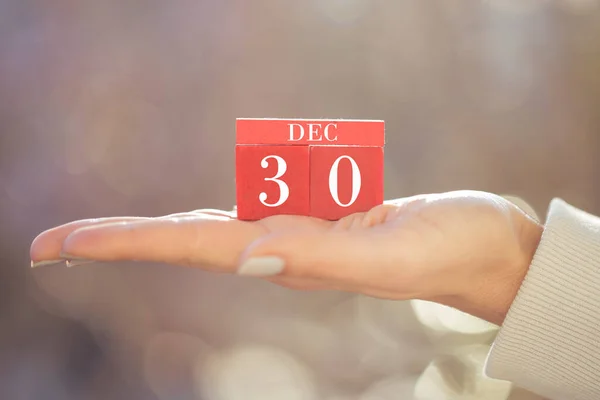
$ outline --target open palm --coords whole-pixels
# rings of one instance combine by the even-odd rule
[[[335,222],[300,216],[276,216],[253,222],[236,220],[234,211],[201,210],[155,218],[120,217],[77,221],[46,231],[36,238],[31,248],[32,262],[36,265],[63,259],[70,260],[120,261],[127,260],[158,262],[200,268],[210,271],[255,276],[292,288],[310,290],[330,289],[356,292],[391,299],[408,299],[415,298],[438,301],[451,305],[467,296],[503,297],[508,288],[490,283],[506,281],[510,291],[516,292],[539,240],[539,225],[517,206],[501,197],[483,192],[462,191],[440,194],[424,195],[390,201],[367,212],[354,214]],[[479,310],[466,309],[474,314]]]

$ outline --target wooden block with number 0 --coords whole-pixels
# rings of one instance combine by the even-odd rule
[[[238,220],[256,220],[279,214],[309,215],[325,219],[335,220],[355,212],[366,211],[383,202],[383,149],[385,141],[384,121],[346,120],[262,119],[237,119],[236,124],[236,175]]]
[[[367,211],[374,207],[383,203],[383,186],[384,153],[382,147],[332,146],[312,146],[310,153],[310,215],[322,219],[336,220],[353,213]]]

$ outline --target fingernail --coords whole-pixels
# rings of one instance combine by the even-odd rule
[[[52,260],[40,261],[34,262],[32,259],[31,261],[31,268],[34,268],[42,266],[52,265],[62,263],[66,261],[64,260]]]
[[[61,252],[60,255],[64,260],[79,261],[89,261],[89,259],[80,257],[80,256],[75,255],[64,252]]]
[[[71,259],[66,261],[66,266],[70,268],[83,265],[95,263],[96,262],[95,260],[77,259]]]
[[[66,262],[66,266],[70,268],[70,267],[74,267],[82,265],[90,264],[96,262],[96,261],[75,256],[62,252],[61,252],[60,256],[67,260]]]
[[[244,263],[242,263],[238,270],[238,274],[243,276],[266,277],[280,274],[283,271],[285,264],[284,260],[278,257],[269,256],[267,257],[256,257],[247,259]]]

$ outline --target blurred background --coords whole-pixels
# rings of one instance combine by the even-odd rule
[[[475,189],[522,196],[543,216],[551,199],[557,196],[591,212],[600,213],[599,161],[600,139],[600,0],[264,0],[84,1],[0,0],[0,399],[255,400],[538,399],[533,395],[481,376],[481,368],[497,328],[457,312],[424,302],[390,302],[340,293],[299,293],[256,281],[158,265],[95,264],[69,270],[60,266],[29,270],[28,244],[40,231],[74,219],[118,215],[151,216],[208,207],[229,209],[234,205],[235,117],[282,117],[384,119],[387,127],[386,198],[459,189]]]

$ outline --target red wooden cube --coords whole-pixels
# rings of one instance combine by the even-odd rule
[[[236,175],[238,220],[257,220],[271,215],[284,214],[309,215],[325,219],[335,220],[355,212],[367,210],[383,202],[383,149],[385,140],[384,121],[279,119],[237,119],[236,124]]]
[[[310,180],[309,157],[309,146],[274,146],[252,145],[236,145],[237,185],[237,209],[238,219],[245,220],[258,220],[272,215],[283,214],[308,215],[310,208],[309,185]]]
[[[353,213],[367,211],[374,207],[383,203],[384,152],[382,147],[334,146],[312,146],[310,153],[310,215],[323,219],[336,220]]]
[[[383,147],[385,143],[384,128],[384,121],[348,120],[316,120],[294,119],[236,119],[236,125],[237,145],[254,145],[258,144],[271,145],[300,145],[304,146],[319,145],[337,145]]]

